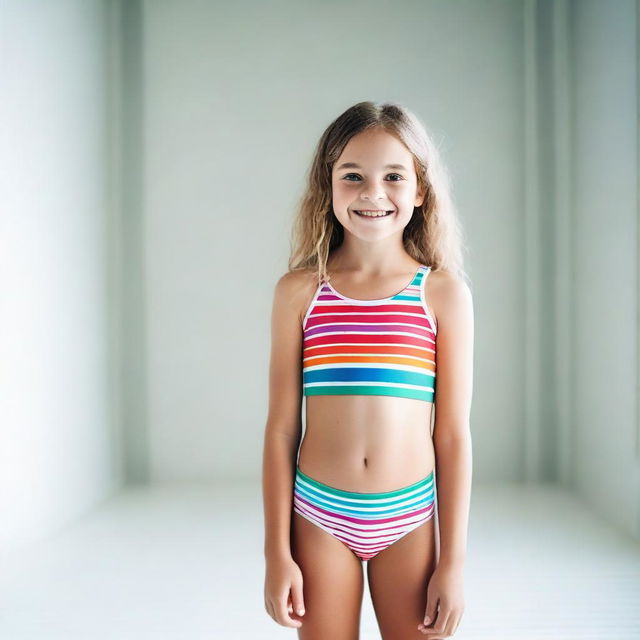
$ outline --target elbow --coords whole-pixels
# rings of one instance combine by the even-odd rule
[[[438,448],[446,449],[463,447],[471,443],[471,434],[469,421],[457,421],[459,422],[444,424],[436,424],[434,430],[433,438],[434,446]]]

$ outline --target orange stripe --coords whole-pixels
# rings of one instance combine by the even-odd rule
[[[359,363],[363,362],[387,364],[395,364],[406,365],[423,368],[430,371],[435,371],[435,363],[431,362],[426,362],[412,358],[403,358],[383,356],[326,356],[314,357],[304,362],[304,368],[320,365],[339,363]]]

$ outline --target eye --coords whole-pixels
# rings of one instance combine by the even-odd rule
[[[400,174],[394,173],[390,173],[392,174],[387,174],[387,176],[395,176],[399,179],[394,180],[390,180],[393,182],[397,182],[405,179]],[[359,174],[351,173],[350,174],[346,174],[343,178],[344,179],[348,179],[347,181],[354,181],[349,179],[350,175],[351,176],[355,176],[358,178],[360,178]]]

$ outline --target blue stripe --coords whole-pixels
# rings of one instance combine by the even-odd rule
[[[316,369],[310,367],[303,371],[303,383],[322,382],[341,382],[345,381],[352,382],[392,382],[431,387],[435,378],[434,373],[419,373],[390,368],[356,367],[335,367]]]

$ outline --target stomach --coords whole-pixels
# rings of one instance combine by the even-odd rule
[[[385,492],[408,486],[427,476],[435,467],[435,455],[431,429],[433,404],[425,401],[389,396],[322,396],[304,396],[306,407],[306,428],[300,445],[297,465],[301,471],[320,482],[342,490],[358,492]]]

